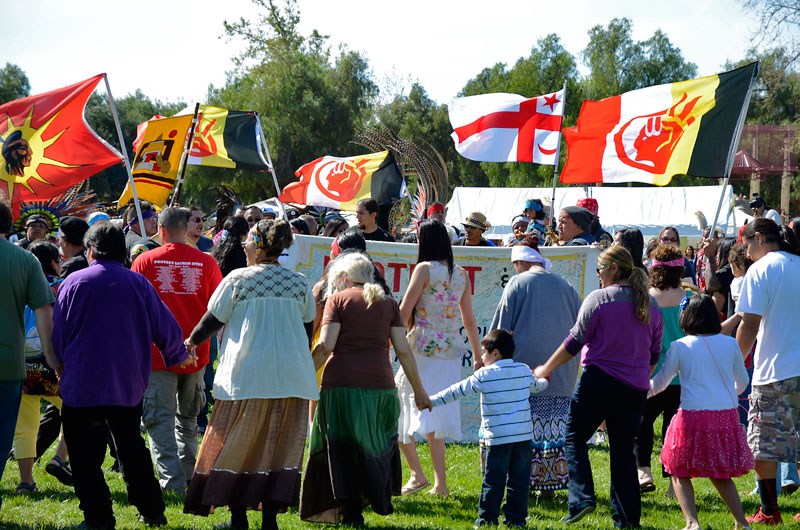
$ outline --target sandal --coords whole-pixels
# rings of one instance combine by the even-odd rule
[[[22,482],[18,485],[15,490],[17,494],[24,495],[29,495],[38,492],[35,482],[31,484]]]
[[[401,491],[401,495],[406,496],[404,495],[409,495],[417,492],[429,486],[430,485],[429,481],[425,481],[424,483],[417,486],[411,486],[410,481],[406,485],[402,487]]]
[[[73,482],[72,471],[68,464],[58,456],[54,456],[51,460],[45,467],[45,471],[56,478],[61,483],[68,486],[72,486]]]

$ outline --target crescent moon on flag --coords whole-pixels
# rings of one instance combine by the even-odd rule
[[[541,145],[537,145],[538,148],[542,154],[547,155],[553,155],[556,153],[556,149],[544,149]]]

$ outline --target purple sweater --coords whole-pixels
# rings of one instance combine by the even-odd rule
[[[87,268],[71,274],[61,285],[54,311],[53,348],[57,358],[65,365],[60,385],[61,398],[66,405],[74,407],[97,406],[134,406],[140,403],[149,381],[152,363],[150,349],[151,341],[159,348],[168,366],[182,362],[188,355],[183,343],[181,328],[152,286],[145,277],[129,270],[116,261],[96,260]]]
[[[649,390],[650,366],[657,364],[660,356],[663,331],[663,320],[657,303],[651,296],[649,324],[644,324],[636,317],[633,290],[627,286],[613,285],[607,288],[594,291],[587,296],[580,309],[576,323],[563,343],[569,353],[576,355],[585,345],[586,349],[582,361],[582,366],[596,366],[608,374],[637,389]]]

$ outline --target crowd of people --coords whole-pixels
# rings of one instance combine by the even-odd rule
[[[365,506],[381,516],[393,513],[392,497],[426,490],[437,497],[448,497],[446,440],[460,440],[462,429],[457,399],[479,393],[481,482],[476,527],[498,525],[525,527],[530,491],[546,496],[567,489],[569,507],[561,522],[576,523],[594,510],[597,502],[587,444],[602,432],[609,441],[613,524],[620,529],[640,527],[643,494],[656,489],[652,470],[655,424],[662,417],[661,468],[680,504],[688,530],[701,528],[691,478],[710,477],[738,527],[782,522],[777,498],[779,466],[797,467],[797,423],[800,412],[800,328],[795,324],[800,288],[799,222],[783,227],[762,212],[733,239],[706,232],[695,250],[684,256],[677,228],[666,226],[647,246],[638,228],[624,228],[611,236],[599,223],[597,202],[589,198],[556,213],[534,199],[511,221],[515,233],[496,243],[483,236],[491,226],[482,212],[471,212],[458,228],[444,223],[444,205],[432,203],[412,234],[419,256],[399,304],[367,252],[367,241],[394,241],[394,236],[378,224],[379,205],[369,198],[356,204],[354,227],[335,210],[316,217],[295,209],[237,208],[215,233],[205,233],[205,215],[199,207],[128,207],[119,220],[102,213],[58,219],[57,235],[50,218],[30,214],[15,245],[9,241],[13,222],[11,207],[0,202],[0,277],[7,287],[0,301],[0,477],[12,450],[19,465],[19,495],[35,493],[34,462],[60,439],[46,471],[76,492],[87,529],[112,529],[117,524],[101,466],[109,449],[125,482],[129,499],[148,526],[166,525],[164,491],[182,497],[186,513],[206,516],[222,506],[230,510],[229,528],[248,529],[247,510],[260,510],[263,528],[278,528],[277,514],[298,505],[301,520],[362,526]],[[470,275],[454,262],[452,246],[510,246],[514,277],[506,284],[486,335],[481,339],[475,316]],[[598,246],[597,273],[601,287],[583,299],[538,249],[557,244]],[[331,259],[320,278],[310,279],[281,265],[295,234],[332,236]],[[747,518],[732,480],[754,469],[761,507]],[[433,484],[420,464],[415,437],[425,437],[433,466]],[[471,352],[474,373],[462,381],[462,359]],[[391,349],[402,367],[393,373]],[[49,404],[44,416],[38,413],[42,398]],[[403,485],[403,458],[409,478]]]

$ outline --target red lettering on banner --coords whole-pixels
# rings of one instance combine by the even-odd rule
[[[392,263],[390,262],[386,264],[389,268],[393,269],[393,279],[392,292],[399,292],[402,269],[406,269],[406,264],[402,263]]]
[[[385,280],[385,269],[383,265],[379,262],[375,261],[374,264],[379,270],[381,274],[384,278]]]
[[[324,256],[323,265],[323,271],[326,267],[327,268],[328,263],[331,261],[330,255],[326,255]]]
[[[474,295],[475,287],[475,274],[473,274],[477,271],[481,271],[483,267],[473,266],[461,266],[467,272],[471,285],[471,294]]]

